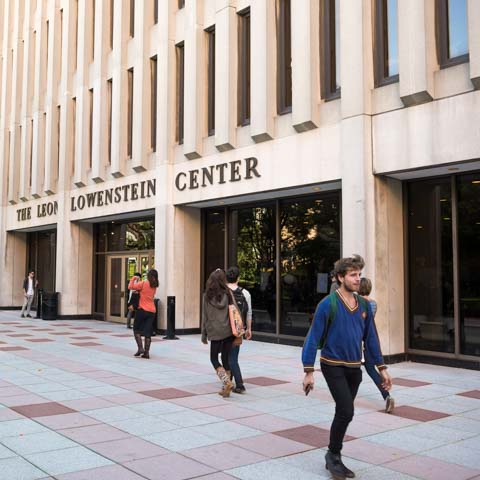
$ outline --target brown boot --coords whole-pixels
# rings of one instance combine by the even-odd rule
[[[137,345],[138,348],[136,353],[133,355],[136,357],[138,357],[143,354],[145,350],[144,350],[142,342],[141,334],[137,333],[135,333],[134,337],[136,341]]]
[[[216,371],[217,371],[217,375],[221,381],[223,385],[222,389],[218,394],[225,398],[230,396],[230,392],[231,392],[233,388],[233,384],[230,379],[228,374],[223,367],[219,367]]]

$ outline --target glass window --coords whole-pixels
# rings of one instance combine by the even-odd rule
[[[244,126],[250,124],[250,9],[248,9],[239,13],[238,32],[238,91],[238,126]]]
[[[321,59],[320,63],[321,71],[321,96],[326,100],[331,100],[340,97],[341,78],[340,47],[340,0],[321,0],[320,7],[320,55]]]
[[[376,86],[387,84],[398,80],[398,11],[397,0],[376,0],[375,9],[375,48],[376,64],[375,68],[376,78]]]
[[[207,49],[208,53],[207,58],[207,110],[208,132],[208,136],[211,136],[215,134],[215,27],[212,27],[206,30],[207,38]]]
[[[184,46],[183,42],[176,46],[176,91],[177,96],[176,109],[176,138],[179,144],[183,144],[184,136]]]
[[[95,296],[95,304],[94,309],[95,313],[105,313],[105,298],[106,294],[105,290],[106,286],[106,259],[105,255],[97,254],[95,260]]]
[[[206,211],[205,216],[205,233],[204,238],[205,250],[204,279],[206,281],[211,272],[218,268],[224,268],[225,260],[225,209],[215,209]]]
[[[436,0],[436,24],[438,60],[441,67],[446,67],[460,63],[469,61],[468,50],[469,52],[468,39],[467,12],[467,0]]]
[[[240,270],[240,284],[248,290],[252,297],[252,307],[253,313],[252,328],[256,331],[276,333],[276,303],[277,293],[276,270],[277,266],[276,259],[276,232],[275,205],[265,205],[263,206],[247,207],[232,210],[230,218],[229,245],[229,265],[237,265]]]
[[[479,247],[480,243],[480,172],[462,176],[457,178],[458,210],[458,251],[459,273],[460,339],[460,350],[462,354],[475,355],[480,355],[480,255]]]
[[[291,57],[291,27],[290,0],[276,0],[276,18],[277,40],[277,113],[281,115],[291,112],[292,102],[292,80]]]
[[[155,247],[155,242],[154,219],[146,219],[133,222],[125,222],[113,221],[109,223],[104,223],[96,225],[95,236],[96,234],[96,253],[127,251],[138,250],[153,250]]]
[[[55,292],[56,266],[56,229],[49,231],[42,231],[27,234],[27,247],[28,251],[27,256],[28,263],[25,270],[34,269],[36,278],[39,283],[39,287],[48,292]]]
[[[280,333],[298,336],[305,336],[309,328],[317,303],[330,292],[329,273],[334,263],[340,256],[340,230],[339,195],[335,194],[327,196],[282,202],[280,209],[280,233],[281,245],[280,249],[281,281],[280,295],[281,301]]]
[[[409,236],[408,240],[409,258],[409,302],[410,348],[443,352],[454,352],[454,320],[452,222],[451,178],[444,178],[411,183],[408,187],[408,220]]]

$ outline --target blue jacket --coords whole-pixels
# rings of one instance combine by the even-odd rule
[[[366,353],[379,370],[387,368],[384,364],[377,332],[373,319],[371,307],[367,302],[367,311],[363,311],[358,301],[355,309],[351,310],[349,306],[345,304],[337,290],[337,311],[329,329],[325,344],[321,351],[320,362],[324,364],[352,367],[360,367],[362,358],[362,341],[364,344]],[[327,297],[318,304],[313,321],[304,343],[302,354],[302,360],[305,372],[313,371],[318,347],[330,313],[330,298]]]

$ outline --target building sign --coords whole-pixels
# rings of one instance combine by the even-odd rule
[[[33,214],[38,218],[42,218],[47,217],[58,214],[58,204],[56,200],[52,202],[47,202],[37,205],[37,208],[29,207],[21,208],[16,210],[17,216],[17,221],[24,221],[32,219],[32,208],[33,208]]]
[[[71,203],[70,208],[72,212],[89,208],[106,206],[119,203],[133,201],[140,199],[149,198],[156,195],[156,179],[142,181],[102,190],[100,190],[76,196],[71,198]]]
[[[187,189],[191,190],[216,184],[224,184],[228,182],[237,182],[242,180],[246,180],[261,176],[257,169],[258,163],[258,159],[254,157],[250,157],[242,160],[237,160],[201,168],[189,170],[188,172],[180,172],[176,175],[175,184],[177,190],[182,191]]]

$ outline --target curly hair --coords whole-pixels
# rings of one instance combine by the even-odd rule
[[[220,302],[224,294],[228,294],[228,290],[226,276],[223,270],[218,268],[210,274],[208,279],[206,283],[205,296],[208,301],[211,302],[215,299]]]
[[[340,285],[339,275],[344,276],[346,275],[348,271],[354,270],[358,270],[360,271],[364,269],[365,263],[364,259],[358,254],[355,254],[350,257],[342,258],[336,261],[334,265],[334,271],[336,280]]]

